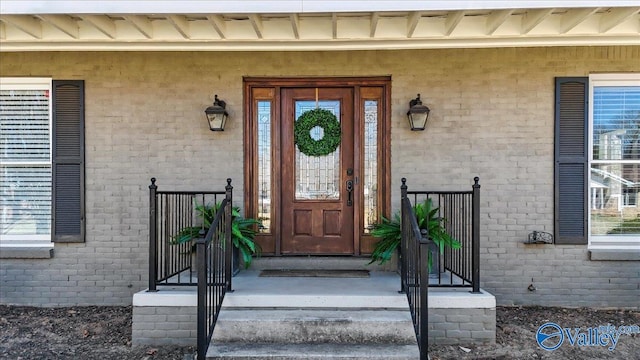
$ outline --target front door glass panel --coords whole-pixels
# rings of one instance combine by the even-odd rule
[[[340,146],[333,153],[323,156],[311,157],[304,154],[295,146],[295,178],[296,184],[295,189],[295,200],[336,200],[340,198]],[[327,110],[333,113],[340,122],[340,101],[334,100],[328,101],[295,101],[295,118],[298,119],[304,112],[315,109],[317,107]],[[315,140],[320,140],[324,136],[322,128],[316,127],[310,130],[311,137]]]
[[[271,187],[271,171],[272,167],[271,162],[271,101],[257,101],[258,145],[258,202],[257,215],[262,224],[259,231],[262,233],[269,233],[271,229],[272,200]]]
[[[377,210],[378,206],[377,202],[378,194],[378,162],[377,158],[378,154],[378,101],[372,100],[368,100],[364,102],[364,179],[363,183],[364,205],[364,232],[368,234],[378,219],[378,215]]]

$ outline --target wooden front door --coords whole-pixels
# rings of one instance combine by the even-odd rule
[[[281,247],[281,254],[354,254],[354,214],[359,211],[358,204],[354,200],[354,127],[353,88],[324,88],[281,88],[281,99],[280,137],[281,145],[281,216],[282,220]],[[294,140],[294,130],[295,122],[304,112],[316,108],[320,108],[331,111],[341,124],[341,142],[334,152],[323,156],[308,156],[301,152]],[[322,128],[316,127],[310,130],[311,137],[316,140],[321,140],[324,135]]]
[[[370,235],[371,226],[383,215],[390,216],[390,102],[391,78],[385,77],[297,78],[244,78],[244,147],[245,157],[244,210],[246,216],[259,219],[261,223],[256,238],[264,256],[299,255],[343,255],[362,256],[370,254],[377,239]],[[317,107],[329,110],[338,118],[341,128],[341,142],[333,153],[318,157],[302,155],[294,141],[294,124],[302,113]],[[318,128],[308,133],[315,139],[320,139],[323,135]]]

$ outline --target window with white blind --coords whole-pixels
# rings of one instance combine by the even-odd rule
[[[51,147],[52,141],[52,106],[51,97],[52,81],[48,78],[0,78],[0,237],[3,241],[25,240],[51,242],[52,161]]]
[[[589,142],[590,148],[589,165],[589,242],[590,248],[617,246],[618,247],[637,248],[640,244],[640,157],[640,74],[596,74],[589,77]]]

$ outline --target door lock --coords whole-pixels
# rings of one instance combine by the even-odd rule
[[[346,187],[348,195],[347,204],[347,206],[352,206],[353,204],[352,197],[354,184],[353,180],[347,180],[346,183]]]

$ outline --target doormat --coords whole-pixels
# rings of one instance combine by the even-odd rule
[[[306,270],[284,269],[279,270],[262,270],[259,275],[261,277],[314,277],[337,278],[365,278],[369,277],[369,270]]]

